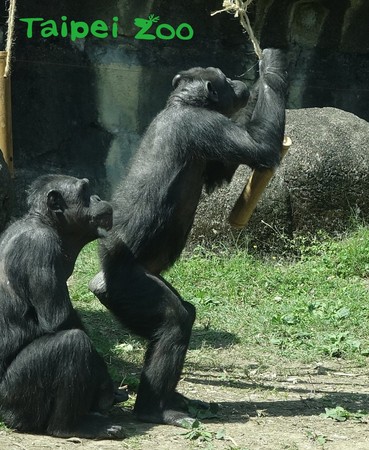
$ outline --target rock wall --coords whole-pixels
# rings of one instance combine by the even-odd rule
[[[62,36],[45,38],[40,36],[39,25],[35,24],[32,38],[27,38],[27,24],[17,21],[12,77],[15,180],[18,197],[17,210],[22,211],[24,203],[24,189],[39,173],[57,172],[88,177],[99,193],[106,198],[110,196],[110,184],[114,185],[124,171],[128,161],[148,123],[164,105],[171,88],[171,80],[179,70],[199,65],[219,66],[233,77],[246,71],[246,62],[239,56],[247,54],[248,44],[240,28],[225,15],[210,18],[211,6],[205,1],[184,2],[158,1],[129,2],[121,0],[107,0],[102,7],[101,1],[79,1],[63,0],[58,3],[41,0],[37,2],[19,2],[17,13],[18,18],[40,17],[53,20],[61,27],[61,16],[90,23],[100,19],[111,25],[113,16],[119,18],[118,36],[101,39],[91,36],[73,41]],[[175,28],[183,22],[189,23],[195,31],[193,39],[186,41],[175,39],[146,41],[133,38],[139,29],[134,24],[134,18],[147,18],[151,12],[160,18],[161,22],[170,24]],[[255,76],[252,70],[249,77]]]
[[[369,99],[368,81],[369,71],[369,3],[365,0],[260,0],[255,3],[256,8],[255,27],[263,46],[283,46],[288,48],[290,64],[289,69],[290,79],[289,108],[321,107],[330,106],[351,112],[369,121],[369,110],[367,106]]]
[[[222,8],[222,0],[211,2],[196,0],[192,2],[147,0],[140,2],[129,2],[125,0],[106,0],[103,4],[96,0],[62,0],[58,2],[40,0],[36,2],[18,2],[17,18],[38,17],[55,20],[59,27],[63,16],[91,24],[95,19],[103,20],[111,27],[113,17],[119,17],[118,37],[97,38],[90,35],[83,39],[72,40],[61,36],[46,38],[40,37],[38,24],[31,39],[26,36],[27,25],[17,20],[12,78],[13,98],[14,159],[16,171],[17,211],[21,213],[24,203],[24,189],[37,175],[49,172],[61,172],[90,178],[94,186],[102,196],[109,197],[111,188],[123,174],[146,126],[163,106],[171,88],[171,80],[178,70],[198,65],[217,65],[231,77],[240,77],[250,84],[256,77],[256,59],[237,19],[225,13],[210,17],[211,11]],[[364,0],[256,0],[251,11],[252,22],[263,46],[282,46],[288,49],[290,81],[289,108],[333,106],[351,112],[369,121],[369,26],[369,3]],[[147,18],[151,13],[160,17],[160,23],[168,23],[175,27],[184,22],[191,24],[195,33],[193,39],[186,41],[175,39],[145,41],[134,39],[138,29],[134,23],[135,18]],[[0,7],[0,43],[4,44],[6,14],[3,3]]]

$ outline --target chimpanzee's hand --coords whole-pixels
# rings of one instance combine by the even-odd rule
[[[269,85],[274,89],[281,89],[283,86],[286,90],[287,84],[287,74],[286,67],[287,65],[285,52],[279,49],[268,48],[263,50],[261,59],[259,65],[260,77]],[[276,83],[279,83],[277,88]]]

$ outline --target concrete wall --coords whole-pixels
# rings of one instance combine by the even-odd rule
[[[13,121],[16,176],[17,210],[22,211],[24,187],[39,173],[60,172],[89,177],[100,194],[106,197],[110,196],[110,189],[124,172],[130,157],[147,125],[164,105],[171,88],[171,81],[177,71],[198,65],[217,65],[231,77],[239,76],[250,83],[255,77],[255,56],[236,18],[224,13],[211,18],[210,12],[221,7],[222,1],[153,1],[99,0],[61,1],[39,0],[35,2],[18,2],[17,18],[40,17],[61,22],[61,16],[90,23],[97,19],[111,23],[114,16],[119,17],[119,34],[116,39],[111,37],[100,39],[90,36],[73,42],[68,38],[42,38],[37,30],[31,40],[26,37],[26,24],[17,21],[12,80],[13,86]],[[283,46],[289,49],[291,83],[289,107],[333,106],[352,112],[365,119],[369,119],[369,51],[369,3],[362,0],[323,1],[257,0],[252,15],[254,26],[263,46]],[[168,23],[175,27],[184,22],[190,23],[195,32],[193,39],[186,41],[175,39],[171,41],[145,41],[133,39],[138,29],[133,24],[136,17],[147,18],[150,13],[160,16],[160,23]],[[0,27],[0,38],[3,42],[4,22]],[[2,5],[0,17],[7,17]]]
[[[260,0],[256,3],[257,7],[255,26],[264,46],[273,45],[287,46],[289,50],[290,64],[290,87],[289,108],[321,107],[331,106],[351,112],[369,121],[369,91],[368,87],[369,71],[369,2],[364,0]]]

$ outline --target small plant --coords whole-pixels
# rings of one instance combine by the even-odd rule
[[[312,431],[308,431],[307,433],[307,437],[316,443],[321,446],[323,446],[327,443],[329,439],[324,435],[322,435]]]
[[[8,429],[4,423],[4,422],[1,421],[1,417],[0,420],[0,431],[4,431],[8,430]]]
[[[198,440],[204,442],[210,442],[213,438],[214,437],[214,433],[207,430],[204,426],[199,420],[195,420],[191,425],[191,427],[188,432],[183,433],[185,439],[192,440]]]
[[[325,413],[323,413],[319,416],[326,418],[329,418],[339,422],[343,422],[348,420],[352,420],[364,423],[368,423],[369,415],[368,417],[368,412],[360,410],[356,412],[351,412],[340,406],[333,408],[325,408]]]

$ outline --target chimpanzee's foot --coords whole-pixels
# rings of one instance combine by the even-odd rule
[[[172,425],[184,428],[190,428],[196,419],[190,417],[187,413],[180,411],[168,409],[163,411],[153,411],[139,412],[135,411],[135,415],[137,419],[143,422],[152,423]]]
[[[215,417],[218,407],[217,403],[208,403],[197,400],[192,400],[177,392],[175,392],[170,400],[167,404],[167,408],[163,410],[158,409],[157,411],[144,409],[142,412],[135,408],[135,414],[138,420],[145,422],[167,424],[186,428],[190,428],[196,419],[190,416],[208,418]]]
[[[54,430],[48,430],[49,435],[68,438],[69,437],[76,437],[88,439],[97,439],[101,440],[108,439],[123,439],[125,435],[120,425],[113,424],[110,418],[96,414],[88,414],[82,418],[80,422],[74,427],[67,430],[60,429]]]
[[[212,404],[198,400],[190,399],[176,391],[173,395],[171,400],[169,404],[170,407],[176,410],[179,410],[187,412],[192,408],[198,410],[209,410],[213,404]]]
[[[89,283],[89,289],[99,300],[102,304],[106,305],[107,303],[107,296],[105,279],[104,274],[101,270]]]

